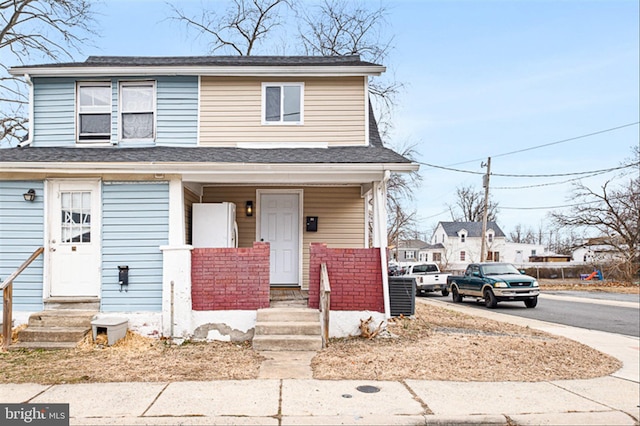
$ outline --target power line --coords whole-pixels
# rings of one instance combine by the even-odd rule
[[[574,207],[580,206],[585,204],[589,204],[596,203],[599,201],[594,201],[590,202],[586,202],[574,204],[569,204],[557,206],[534,207],[510,207],[498,206],[499,209],[512,210],[544,210],[561,208]]]
[[[492,176],[501,177],[531,178],[561,177],[572,176],[607,173],[613,171],[636,166],[640,165],[640,162],[617,167],[605,169],[587,171],[553,174],[540,174],[530,175],[508,174],[492,173]],[[458,169],[421,162],[417,161],[418,164],[434,168],[450,171],[480,175],[484,175],[486,173],[467,170]]]
[[[632,122],[634,123],[629,123],[615,127],[599,131],[570,138],[521,149],[505,153],[495,155],[491,155],[492,158],[500,157],[533,150],[545,147],[564,143],[581,139],[605,133],[614,131],[628,127],[633,126],[640,124],[640,122]],[[471,160],[448,165],[450,166],[454,166],[473,162],[482,161],[483,158]]]
[[[504,190],[519,189],[524,189],[540,187],[559,185],[575,181],[580,180],[584,178],[588,178],[599,175],[604,173],[603,171],[599,173],[595,173],[591,175],[583,176],[570,179],[558,182],[554,182],[539,184],[522,186],[512,187],[492,187],[492,189]]]

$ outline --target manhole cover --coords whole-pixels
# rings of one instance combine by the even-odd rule
[[[346,399],[351,398],[352,398],[352,395],[348,394],[342,394],[343,399],[344,398],[348,398]]]
[[[376,387],[377,386],[364,385],[362,386],[358,386],[356,389],[361,392],[366,393],[376,393],[380,391],[380,388]]]

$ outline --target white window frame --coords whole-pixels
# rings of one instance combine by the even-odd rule
[[[118,94],[119,98],[118,107],[118,140],[128,142],[143,141],[155,141],[157,134],[157,97],[156,82],[152,80],[128,80],[128,81],[119,81]],[[149,111],[137,110],[139,111],[125,111],[123,107],[123,88],[128,86],[151,86],[153,92],[152,109]],[[153,115],[152,120],[152,127],[153,136],[150,138],[124,138],[124,122],[123,115],[131,112],[144,113],[150,113]]]
[[[76,83],[76,99],[75,103],[76,111],[76,142],[80,144],[99,144],[109,142],[111,138],[112,108],[112,85],[110,81],[80,81]],[[110,118],[109,123],[108,133],[103,134],[99,134],[94,137],[88,138],[83,138],[81,132],[81,121],[80,116],[87,114],[109,114]],[[88,107],[82,108],[80,102],[81,87],[104,87],[109,89],[109,105],[102,107]]]
[[[494,238],[494,234],[492,232],[488,232],[490,233],[487,233],[487,239],[488,243],[493,243]]]
[[[410,250],[406,250],[408,251],[405,251],[405,259],[415,259],[415,252]]]
[[[284,125],[304,125],[304,82],[262,82],[262,93],[261,97],[262,101],[261,106],[261,119],[262,125],[275,125],[279,126]],[[300,119],[297,121],[283,121],[284,101],[283,88],[286,86],[294,86],[300,88]],[[280,104],[280,120],[276,121],[266,121],[266,97],[267,87],[279,87],[281,91]]]
[[[461,252],[460,250],[460,261],[464,262],[465,260],[466,262],[466,251],[462,250]]]

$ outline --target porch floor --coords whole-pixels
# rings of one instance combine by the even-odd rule
[[[308,304],[308,290],[301,290],[300,288],[272,287],[270,290],[270,307],[306,307]]]

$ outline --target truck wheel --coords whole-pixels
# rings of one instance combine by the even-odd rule
[[[535,297],[531,299],[526,299],[524,302],[526,307],[529,308],[535,308],[537,305],[537,297]]]
[[[485,306],[492,309],[496,307],[498,302],[493,293],[491,289],[486,288],[484,292]]]
[[[462,302],[463,298],[459,293],[458,289],[455,286],[451,288],[452,294],[452,299],[454,303],[458,303]]]
[[[442,289],[441,292],[442,296],[445,297],[449,295],[449,290],[447,289]]]

